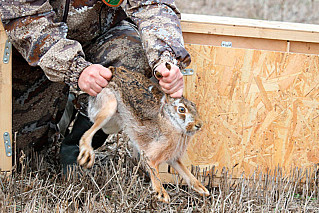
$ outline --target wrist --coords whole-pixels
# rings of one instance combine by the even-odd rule
[[[91,65],[93,64],[87,61],[81,56],[76,56],[78,57],[75,57],[69,69],[70,75],[69,73],[67,80],[66,78],[65,83],[69,85],[71,90],[78,91],[82,90],[79,88],[78,81],[80,76],[84,69],[85,69]]]
[[[175,59],[172,54],[168,51],[164,51],[161,56],[160,56],[158,61],[157,61],[153,67],[152,71],[154,77],[155,72],[159,65],[163,64],[168,63],[178,66],[178,60]]]

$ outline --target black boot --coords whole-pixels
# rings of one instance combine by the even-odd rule
[[[60,152],[60,159],[64,175],[67,171],[68,166],[71,166],[77,164],[77,158],[79,154],[79,142],[83,134],[91,127],[93,123],[89,120],[89,118],[85,116],[78,112],[78,116],[77,116],[72,129],[71,133],[68,134],[62,142]],[[103,145],[108,136],[109,135],[105,134],[102,130],[99,130],[94,136],[92,140],[92,147],[95,149]]]

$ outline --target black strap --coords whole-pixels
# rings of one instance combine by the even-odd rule
[[[67,18],[69,10],[70,0],[66,0],[65,5],[63,17],[62,21],[66,23]]]

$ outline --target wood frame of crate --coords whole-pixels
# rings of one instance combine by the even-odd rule
[[[318,54],[319,50],[319,25],[271,21],[227,17],[200,15],[186,14],[182,14],[182,21],[181,21],[184,39],[186,44],[196,44],[217,46],[221,46],[222,42],[225,41],[232,42],[232,48],[239,48],[278,51],[311,54]]]
[[[12,57],[9,57],[5,64],[4,60],[3,60],[5,52],[7,37],[2,24],[0,24],[0,84],[0,170],[3,172],[10,172],[12,168],[12,152],[7,155],[6,148],[4,148],[10,144],[11,151],[12,149],[12,65]],[[9,50],[9,54],[12,54],[10,48]],[[7,144],[5,147],[5,142]]]

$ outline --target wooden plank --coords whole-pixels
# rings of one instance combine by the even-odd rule
[[[228,42],[232,42],[232,48],[238,48],[253,49],[262,50],[277,51],[298,53],[313,54],[319,54],[319,43],[303,42],[293,41],[279,40],[263,39],[243,37],[228,36],[222,35],[206,34],[183,32],[184,42],[187,44],[196,44],[217,46],[221,46],[222,42],[226,41]]]
[[[267,39],[296,41],[305,42],[319,43],[319,25],[294,23],[271,21],[256,20],[250,19],[236,18],[213,16],[202,15],[186,14],[182,14],[181,24],[183,32],[193,33],[208,34],[222,35],[242,37]]]
[[[289,51],[291,52],[298,53],[315,54],[319,54],[319,43],[302,42],[292,41],[294,42],[290,42],[290,46]]]
[[[225,167],[232,171],[234,178],[239,178],[243,171],[247,176],[256,170],[264,172],[274,169],[278,166],[282,167],[284,172],[289,172],[291,168],[297,167],[302,168],[311,168],[319,162],[319,77],[318,69],[319,63],[319,55],[310,55],[259,50],[243,49],[187,44],[187,48],[192,57],[192,63],[190,67],[195,70],[195,74],[191,76],[185,76],[185,96],[196,103],[200,114],[204,122],[203,130],[197,134],[189,146],[183,161],[189,167],[193,165],[202,168],[216,168],[219,172]]]
[[[8,157],[5,153],[4,138],[3,136],[5,132],[9,132],[11,143],[12,141],[12,79],[11,56],[8,64],[3,63],[3,57],[5,45],[7,37],[3,28],[2,24],[0,24],[0,61],[1,59],[0,66],[0,113],[1,117],[0,118],[0,167],[1,171],[11,171],[12,167],[12,157]]]
[[[195,33],[183,32],[184,42],[187,44],[197,44],[206,45],[221,46],[223,41],[232,42],[232,47],[236,48],[255,49],[263,50],[282,51],[284,52],[287,51],[287,40],[277,40],[263,39],[243,37],[229,36],[224,35],[206,34]],[[312,46],[319,45],[315,43],[308,43],[308,46],[313,50]],[[310,53],[307,48],[302,48],[300,52]],[[298,48],[294,48],[294,52],[298,52]]]

